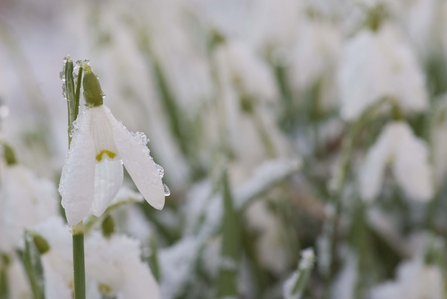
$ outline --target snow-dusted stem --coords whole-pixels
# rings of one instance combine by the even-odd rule
[[[85,276],[84,248],[84,227],[82,221],[76,225],[72,227],[73,247],[73,258],[74,280],[74,299],[86,299]]]
[[[338,225],[342,210],[342,193],[350,167],[350,163],[356,138],[369,119],[374,118],[375,114],[382,104],[388,101],[388,99],[384,99],[366,109],[359,119],[351,127],[348,134],[343,141],[340,160],[335,177],[331,183],[331,191],[335,204],[335,211],[331,218],[329,237],[330,246],[329,257],[329,267],[327,275],[326,288],[325,298],[330,298],[330,293],[331,283],[334,277],[335,271],[335,265],[336,249]]]

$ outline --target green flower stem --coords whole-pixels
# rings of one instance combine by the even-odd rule
[[[74,280],[74,299],[86,299],[85,274],[85,270],[84,247],[84,226],[82,221],[76,225],[72,227],[73,247],[73,258]]]
[[[238,294],[238,267],[240,256],[240,251],[239,216],[237,211],[234,206],[234,201],[230,185],[228,181],[228,176],[226,171],[223,176],[223,201],[224,211],[222,228],[221,263],[218,276],[217,291],[216,298],[237,298]]]
[[[383,104],[389,101],[389,99],[382,99],[364,111],[357,121],[352,125],[348,134],[343,141],[340,161],[337,172],[331,185],[331,190],[332,196],[335,202],[335,210],[330,220],[329,241],[329,266],[326,283],[325,298],[330,298],[331,283],[335,275],[336,269],[336,265],[335,261],[336,257],[337,233],[342,210],[342,194],[351,163],[352,154],[357,136],[358,136],[364,126],[370,119],[374,117],[376,113]]]
[[[67,101],[68,113],[68,134],[69,146],[70,146],[72,138],[71,134],[73,129],[73,123],[77,118],[79,111],[80,92],[82,80],[83,66],[79,64],[79,72],[78,70],[76,89],[75,87],[73,75],[73,62],[68,55],[64,60],[64,67],[63,71],[64,77],[64,94]],[[85,282],[84,240],[84,230],[83,221],[72,227],[73,249],[74,288],[74,299],[85,299],[86,297]]]

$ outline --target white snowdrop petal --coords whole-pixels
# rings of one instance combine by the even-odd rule
[[[90,210],[92,214],[98,217],[102,215],[118,192],[122,184],[123,180],[123,168],[121,160],[118,158],[114,160],[104,159],[95,165],[95,169],[94,192],[93,202]]]
[[[117,296],[117,298],[150,299],[157,299],[161,298],[158,284],[153,277],[147,264],[141,261],[140,257],[141,255],[140,244],[138,241],[123,235],[115,235],[109,239],[104,238],[100,233],[95,233],[90,236],[86,243],[86,271],[87,275],[99,283],[103,284],[111,288],[110,293]]]
[[[414,298],[429,298],[438,299],[443,298],[443,282],[442,273],[437,266],[429,266],[419,259],[417,259],[407,262],[402,262],[398,267],[396,280],[392,281],[388,281],[371,289],[371,298],[376,299]]]
[[[142,136],[136,134],[133,135],[120,123],[114,118],[109,109],[105,107],[107,111],[110,124],[112,125],[113,136],[118,153],[122,160],[126,168],[138,189],[143,196],[150,205],[159,210],[163,208],[165,201],[164,187],[156,165],[149,153],[149,150],[146,145],[147,141],[146,137],[138,138]]]
[[[88,213],[93,199],[94,189],[95,167],[95,143],[90,131],[90,126],[92,115],[90,109],[86,108],[79,116],[76,122],[70,149],[66,159],[61,178],[59,189],[62,199],[62,204],[65,209],[68,222],[71,226],[80,222]]]
[[[45,297],[48,299],[72,299],[72,291],[69,286],[66,282],[63,277],[53,266],[50,258],[45,254],[42,258],[42,262],[45,278]]]
[[[417,138],[413,133],[409,125],[404,122],[394,122],[386,126],[386,127],[380,135],[377,142],[372,146],[368,153],[359,175],[362,199],[372,199],[378,196],[380,191],[384,175],[384,171],[388,162],[392,162],[392,168],[394,177],[396,181],[410,199],[429,200],[433,196],[434,190],[431,166],[428,159],[428,150],[425,142]]]
[[[28,279],[24,268],[22,264],[17,260],[13,260],[11,265],[7,269],[7,274],[9,293],[10,298],[32,298],[32,292],[28,283]]]
[[[161,299],[160,290],[159,286],[154,277],[150,271],[147,265],[139,261],[134,260],[128,263],[126,262],[122,264],[123,269],[123,273],[126,278],[126,284],[123,285],[121,289],[119,298],[148,299]]]
[[[397,145],[393,167],[393,172],[397,182],[409,197],[420,200],[428,200],[432,198],[434,191],[433,185],[432,170],[428,160],[428,149],[425,143],[414,135],[408,125],[402,123],[401,134],[402,135],[400,141]]]
[[[393,126],[387,126],[378,138],[377,142],[370,148],[360,171],[359,176],[360,192],[362,199],[370,201],[376,198],[380,192],[386,166],[392,155],[394,138],[393,130]]]
[[[5,227],[0,247],[4,251],[12,250],[12,247],[22,243],[24,229],[37,224],[51,217],[59,214],[57,192],[53,182],[43,178],[38,178],[35,174],[25,167],[21,165],[16,165],[6,168],[3,173],[2,184],[0,199],[1,197],[0,218],[0,225]]]
[[[341,117],[347,120],[356,120],[367,107],[384,97],[390,97],[396,99],[403,110],[407,112],[419,112],[427,109],[429,104],[427,91],[425,85],[425,79],[412,48],[406,42],[400,31],[392,25],[386,23],[379,31],[373,32],[365,30],[359,33],[346,43],[338,74],[338,83],[342,100]]]
[[[99,162],[103,161],[105,159],[110,159],[112,160],[117,158],[117,150],[114,143],[112,129],[109,121],[107,115],[107,110],[102,104],[102,106],[91,108],[90,109],[92,116],[90,127],[90,130],[94,140],[96,153],[95,159]]]

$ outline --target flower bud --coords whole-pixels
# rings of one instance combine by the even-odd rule
[[[4,158],[8,166],[12,166],[16,164],[17,164],[17,160],[14,151],[10,145],[9,147],[9,145],[5,143],[3,144],[4,148]]]
[[[84,92],[83,94],[88,107],[97,107],[103,105],[103,93],[98,79],[89,66],[84,66],[83,86]]]

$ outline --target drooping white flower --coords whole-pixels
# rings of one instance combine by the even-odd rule
[[[407,123],[399,121],[388,124],[378,138],[376,142],[369,150],[359,175],[360,191],[362,198],[366,200],[371,200],[375,198],[379,195],[384,177],[386,167],[390,162],[392,165],[392,172],[398,184],[405,192],[411,198],[422,200],[429,200],[433,195],[433,191],[432,170],[428,160],[428,150],[426,144],[420,139],[415,136]]]
[[[354,294],[355,286],[359,276],[358,265],[358,257],[356,253],[351,251],[349,248],[343,248],[344,261],[343,266],[340,272],[335,279],[333,286],[333,291],[332,298],[335,299],[342,298],[347,299],[351,299],[355,298]]]
[[[274,124],[273,110],[268,107],[267,102],[276,99],[278,92],[273,73],[265,61],[260,58],[252,48],[242,43],[234,41],[227,41],[215,49],[214,58],[218,80],[219,94],[219,107],[215,110],[216,114],[210,115],[210,122],[220,121],[222,124],[216,124],[216,130],[223,130],[218,127],[224,125],[228,139],[228,144],[239,161],[250,168],[259,164],[267,155],[285,155],[289,150],[287,141]],[[212,139],[220,135],[210,130],[209,134]],[[222,142],[220,138],[217,142]]]
[[[113,235],[110,239],[106,239],[100,233],[95,233],[86,241],[86,269],[87,275],[96,281],[102,291],[108,295],[115,295],[119,298],[150,299],[161,299],[158,285],[147,264],[142,262],[140,258],[141,252],[139,242],[123,235]]]
[[[342,33],[339,27],[328,22],[324,22],[308,18],[303,18],[298,31],[298,35],[290,58],[290,85],[300,91],[313,87],[318,82],[321,86],[322,95],[319,105],[323,108],[331,108],[335,103],[336,85],[334,80],[336,67],[341,53],[342,41]]]
[[[342,103],[341,116],[347,120],[356,120],[366,108],[382,98],[387,97],[395,99],[402,110],[408,112],[419,112],[425,110],[428,106],[428,97],[425,85],[425,79],[414,53],[404,40],[398,30],[390,24],[384,24],[377,32],[367,31],[362,31],[351,40],[347,42],[341,62],[338,77],[338,83],[340,91],[340,98]]]
[[[33,230],[47,241],[49,247],[49,251],[41,255],[41,260],[44,272],[45,282],[45,294],[46,298],[51,299],[55,298],[66,299],[71,298],[73,282],[73,268],[72,245],[72,239],[68,227],[60,217],[53,217],[35,227]]]
[[[18,246],[23,236],[24,229],[34,226],[51,217],[58,215],[58,201],[56,189],[54,183],[44,178],[39,178],[27,168],[18,164],[14,164],[5,168],[2,177],[0,191],[0,251],[6,252],[10,252]]]
[[[401,6],[399,17],[412,44],[422,59],[427,60],[430,55],[434,55],[438,51],[442,50],[440,42],[440,34],[445,30],[442,30],[443,26],[444,14],[443,16],[442,2],[434,0],[414,0],[416,1],[407,2]]]
[[[101,298],[101,293],[108,295],[113,295],[120,299],[133,298],[160,299],[159,288],[147,265],[140,260],[141,252],[139,242],[123,235],[114,235],[107,239],[95,231],[85,239],[86,254],[85,258],[86,266],[86,279],[88,298],[97,299]],[[35,232],[42,236],[49,243],[49,250],[41,256],[45,278],[45,293],[47,299],[72,299],[73,275],[72,252],[72,239],[69,230],[61,218],[52,218],[35,228]]]
[[[194,264],[193,264],[200,246],[200,241],[196,238],[190,236],[186,236],[172,246],[159,250],[159,260],[161,276],[161,290],[162,298],[174,298],[180,294],[186,283],[192,279],[192,276]]]
[[[100,87],[91,89],[88,82],[86,86],[86,77],[96,81],[98,87],[97,77],[91,72],[87,71],[84,75],[84,93],[88,107],[85,107],[79,116],[74,126],[73,137],[68,155],[62,173],[59,190],[62,197],[62,204],[65,209],[68,222],[72,226],[82,221],[89,211],[96,216],[100,217],[117,193],[122,184],[123,178],[123,163],[140,192],[149,203],[157,209],[162,209],[165,201],[165,188],[161,180],[163,173],[162,168],[155,164],[146,145],[148,141],[146,136],[142,133],[130,133],[121,123],[116,120],[108,108],[102,104],[102,94]]]
[[[400,264],[397,271],[397,277],[396,281],[387,282],[372,289],[371,294],[371,299],[395,299],[399,298],[414,299],[419,299],[423,298],[430,299],[439,299],[444,298],[443,283],[443,277],[442,273],[438,267],[426,265],[419,259],[416,260]]]
[[[263,99],[274,99],[278,93],[273,74],[266,62],[261,59],[251,47],[243,43],[235,41],[227,41],[216,49],[214,56],[218,67],[218,73],[220,81],[224,90],[227,84],[232,85],[236,83],[243,93],[247,94],[256,98]]]
[[[274,273],[279,275],[281,273],[286,269],[290,262],[291,257],[284,245],[285,236],[283,234],[283,229],[279,220],[270,212],[268,210],[265,202],[257,201],[251,205],[247,210],[247,220],[250,228],[256,231],[259,236],[256,241],[256,249],[260,263]]]

